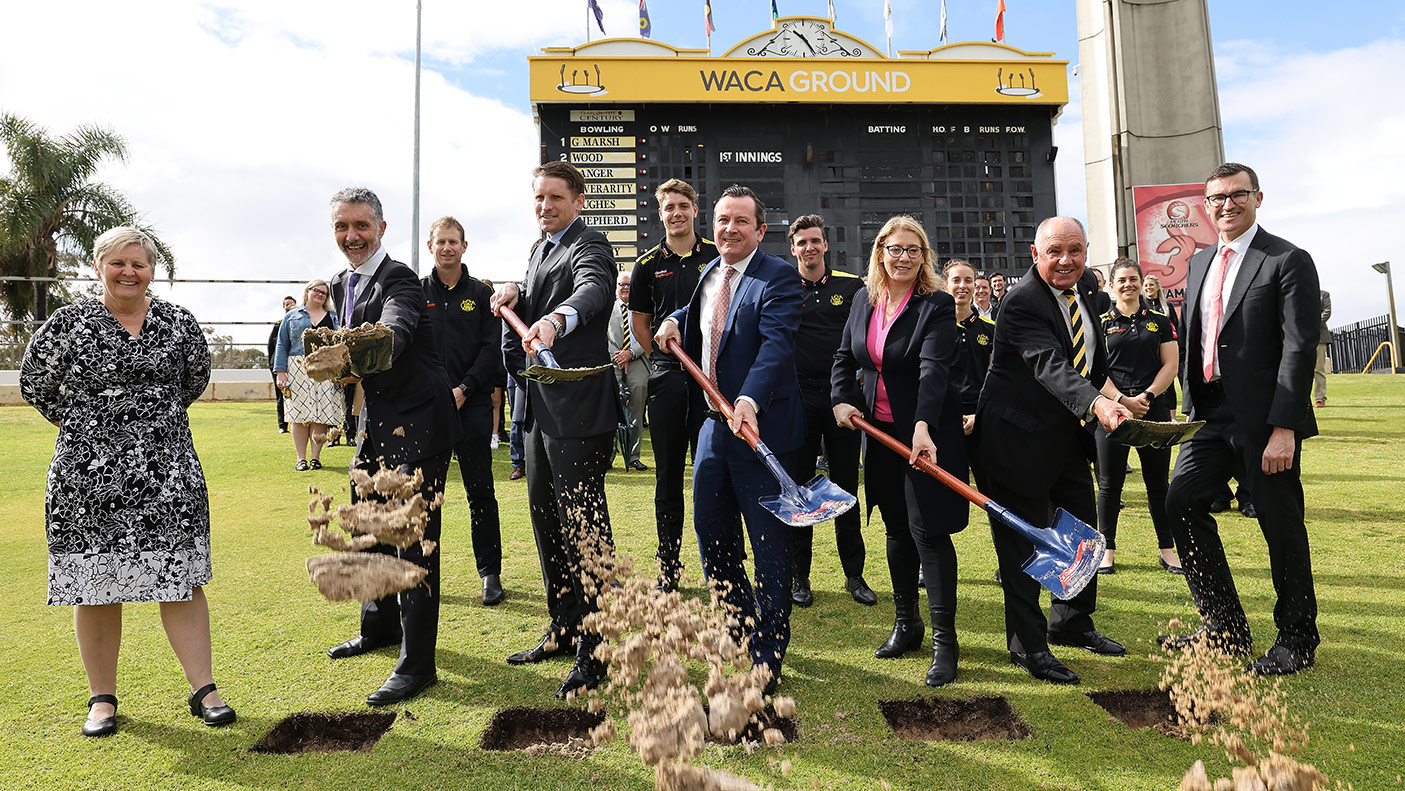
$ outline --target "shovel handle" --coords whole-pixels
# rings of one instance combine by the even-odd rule
[[[918,457],[916,466],[973,503],[983,508],[993,501],[989,498],[945,470],[922,457]],[[905,458],[911,457],[911,448],[875,427],[862,418],[854,416],[849,421],[891,450]]]
[[[498,309],[501,316],[519,336],[525,338],[529,331],[527,327],[511,308],[503,305]],[[560,368],[552,352],[540,339],[534,338],[531,344],[532,351],[547,367]]]
[[[689,357],[676,340],[668,339],[666,350],[677,358],[688,372],[699,384],[707,395],[729,421],[733,418],[734,410],[732,404],[725,398],[697,364]],[[753,450],[758,450],[760,438],[750,426],[743,423],[740,435]]]

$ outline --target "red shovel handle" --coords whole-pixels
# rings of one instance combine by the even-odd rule
[[[670,338],[667,342],[666,350],[677,358],[688,372],[699,384],[707,395],[719,408],[728,421],[732,420],[734,412],[732,404],[725,398],[697,364],[684,352],[681,346],[676,340]],[[760,438],[748,424],[742,423],[741,437],[756,451]]]
[[[924,457],[919,457],[916,466],[980,507],[984,508],[992,500],[945,470],[929,461]],[[893,451],[905,458],[911,457],[911,448],[873,426],[862,418],[855,416],[849,419],[855,425]]]

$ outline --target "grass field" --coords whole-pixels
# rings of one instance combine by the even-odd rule
[[[119,734],[89,741],[78,734],[88,692],[73,638],[71,608],[45,607],[44,485],[55,431],[30,408],[0,408],[9,482],[0,492],[0,595],[9,603],[0,650],[0,789],[648,789],[653,777],[619,740],[579,759],[485,751],[477,746],[493,713],[509,705],[557,706],[552,694],[569,667],[567,659],[525,668],[508,667],[503,657],[536,641],[546,619],[523,482],[509,482],[506,446],[496,453],[508,599],[495,609],[482,607],[468,539],[467,509],[453,468],[446,511],[438,686],[403,708],[408,710],[371,752],[272,757],[247,751],[278,719],[302,711],[365,710],[364,697],[384,680],[394,661],[390,649],[333,663],[324,650],[355,633],[356,607],[322,601],[302,568],[311,548],[305,524],[308,482],[331,488],[344,481],[348,448],[329,448],[322,472],[294,473],[289,437],[274,432],[273,404],[197,405],[190,412],[211,495],[215,578],[207,590],[212,606],[216,679],[241,718],[232,728],[206,729],[182,710],[187,689],[151,604],[128,606],[119,675]],[[979,520],[956,538],[960,561],[958,625],[962,651],[958,683],[936,692],[922,685],[928,656],[876,661],[871,654],[892,624],[881,524],[866,525],[867,579],[882,597],[878,608],[862,608],[845,595],[831,531],[817,529],[814,607],[796,611],[783,691],[799,701],[799,741],[748,755],[739,747],[710,752],[704,762],[780,788],[878,788],[880,778],[898,789],[1173,789],[1190,763],[1203,757],[1214,776],[1230,773],[1220,750],[1117,723],[1084,695],[1093,690],[1153,688],[1160,673],[1151,642],[1169,618],[1192,616],[1183,580],[1161,572],[1138,475],[1129,476],[1116,575],[1101,580],[1098,628],[1132,648],[1128,658],[1101,658],[1067,648],[1058,653],[1084,680],[1073,688],[1038,683],[1008,663],[990,536]],[[1285,681],[1290,708],[1313,726],[1304,758],[1357,789],[1405,788],[1405,524],[1405,378],[1338,374],[1330,380],[1330,406],[1318,411],[1322,434],[1304,446],[1304,480],[1324,641],[1314,669]],[[967,743],[903,741],[893,735],[878,709],[878,699],[1004,695],[1033,732],[1028,740]],[[1231,513],[1220,523],[1259,647],[1271,641],[1273,592],[1262,538],[1255,523]],[[609,500],[618,545],[643,562],[653,553],[652,474],[617,470],[609,474]],[[792,760],[795,774],[784,779],[773,763]],[[696,558],[696,542],[688,535],[683,556]]]

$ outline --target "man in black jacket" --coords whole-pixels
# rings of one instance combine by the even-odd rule
[[[273,323],[268,343],[268,365],[270,372],[274,379],[274,390],[277,408],[277,420],[280,433],[288,433],[288,426],[284,414],[285,406],[282,388],[277,387],[276,374],[273,370],[274,360],[278,336],[281,324],[281,318]],[[285,314],[298,305],[297,300],[291,296],[284,296],[282,303]]]
[[[433,320],[437,350],[449,379],[463,434],[455,449],[470,510],[471,537],[477,569],[482,581],[482,602],[490,607],[501,602],[504,594],[500,581],[502,558],[499,512],[493,485],[491,442],[493,421],[491,393],[503,376],[500,347],[501,321],[492,315],[489,305],[492,294],[488,285],[471,277],[461,260],[466,246],[463,226],[453,217],[445,215],[431,224],[428,247],[436,266],[421,281],[427,309]]]
[[[371,190],[357,187],[341,190],[331,199],[333,234],[349,265],[329,281],[343,327],[380,322],[394,332],[391,367],[385,371],[339,380],[342,385],[361,383],[364,391],[363,430],[352,465],[372,473],[382,465],[403,471],[422,470],[424,482],[418,493],[432,503],[443,491],[452,451],[461,433],[448,380],[435,350],[432,325],[417,276],[410,268],[389,258],[381,242],[386,226],[379,198]],[[401,644],[400,656],[389,679],[366,699],[369,705],[386,705],[410,699],[437,682],[435,659],[438,626],[440,549],[425,555],[419,542],[404,550],[380,543],[371,549],[415,563],[428,571],[423,583],[402,593],[363,604],[360,634],[328,651],[332,658],[352,657],[385,645]],[[441,538],[441,508],[431,508],[423,539],[438,543]]]
[[[557,693],[561,699],[596,686],[604,669],[592,653],[600,638],[579,632],[583,616],[597,608],[595,595],[589,592],[583,559],[587,551],[611,552],[613,546],[604,486],[619,421],[614,377],[606,373],[577,381],[548,384],[526,381],[524,450],[531,521],[540,556],[551,623],[538,645],[508,657],[510,664],[537,663],[568,648],[575,641],[576,663]],[[588,227],[579,214],[585,203],[585,181],[579,171],[568,163],[553,161],[534,170],[535,215],[546,240],[534,249],[521,285],[505,283],[493,297],[492,307],[509,306],[529,328],[525,340],[505,329],[504,345],[527,349],[535,339],[552,350],[561,366],[568,368],[611,364],[606,328],[611,319],[616,268],[609,243],[601,233]]]
[[[1003,300],[995,329],[992,358],[976,411],[977,455],[982,465],[986,494],[1033,525],[1047,525],[1057,507],[1088,524],[1097,524],[1091,465],[1096,443],[1084,424],[1097,419],[1108,432],[1132,413],[1115,401],[1118,395],[1107,376],[1104,337],[1096,309],[1097,280],[1086,268],[1087,240],[1082,225],[1070,217],[1052,217],[1039,224],[1031,251],[1035,264]],[[1033,550],[1031,542],[992,516],[990,520],[1004,589],[1007,643],[1012,661],[1038,679],[1060,684],[1078,684],[1078,676],[1050,653],[1049,644],[1072,646],[1110,657],[1125,655],[1125,647],[1095,631],[1091,616],[1096,608],[1096,579],[1069,601],[1054,600],[1046,619],[1040,607],[1040,585],[1021,570]]]

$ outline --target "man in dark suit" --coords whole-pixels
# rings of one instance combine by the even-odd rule
[[[1167,498],[1168,512],[1189,587],[1202,619],[1202,629],[1192,635],[1161,638],[1161,644],[1179,648],[1202,636],[1227,654],[1249,656],[1253,649],[1251,636],[1209,505],[1239,463],[1252,485],[1258,521],[1267,543],[1274,586],[1278,596],[1273,615],[1279,636],[1270,650],[1248,668],[1265,676],[1294,673],[1311,666],[1320,640],[1300,470],[1302,440],[1317,434],[1310,395],[1321,311],[1318,274],[1309,254],[1259,227],[1255,214],[1263,199],[1255,171],[1235,162],[1214,169],[1206,183],[1206,206],[1219,233],[1219,243],[1191,257],[1183,314],[1187,352],[1181,376],[1186,388],[1183,409],[1207,424],[1181,447]]]
[[[435,347],[430,315],[426,312],[419,279],[410,268],[389,258],[381,243],[386,225],[378,196],[367,188],[347,188],[336,193],[330,202],[335,240],[350,265],[330,280],[333,295],[342,312],[344,326],[381,322],[394,332],[392,366],[386,371],[340,380],[340,384],[362,383],[364,393],[363,430],[352,465],[374,473],[381,463],[393,469],[422,469],[424,482],[419,493],[432,502],[443,490],[453,447],[461,434],[450,388]],[[438,623],[440,550],[424,556],[418,543],[404,550],[379,544],[371,550],[394,554],[429,570],[423,584],[402,593],[363,604],[360,634],[328,651],[332,659],[354,656],[381,646],[401,643],[400,657],[390,678],[366,699],[369,705],[385,705],[410,699],[437,682],[435,659]],[[432,508],[423,539],[439,543],[441,535],[441,510]]]
[[[494,489],[492,467],[493,408],[491,395],[503,377],[501,321],[490,310],[492,291],[487,284],[470,276],[462,258],[467,246],[463,226],[454,218],[446,215],[431,223],[428,245],[435,266],[421,281],[426,306],[435,327],[436,350],[446,369],[463,435],[453,451],[457,457],[470,511],[470,531],[476,567],[482,582],[482,602],[489,607],[499,604],[505,595],[500,580],[502,557],[499,511]]]
[[[531,519],[540,557],[551,623],[538,646],[509,656],[510,664],[536,663],[574,646],[576,663],[556,695],[561,698],[596,686],[604,669],[592,653],[600,638],[580,633],[581,618],[596,608],[595,596],[586,592],[584,554],[613,548],[604,485],[619,420],[613,375],[601,374],[576,381],[547,385],[527,380],[525,403],[525,466]],[[504,284],[493,298],[493,308],[510,307],[530,328],[524,340],[505,328],[503,343],[528,348],[534,339],[551,349],[563,368],[610,365],[608,334],[616,271],[609,243],[578,216],[584,204],[585,181],[578,170],[566,162],[549,162],[534,170],[535,215],[547,240],[535,248],[521,286]]]
[[[1086,265],[1088,243],[1082,225],[1070,217],[1052,217],[1040,223],[1031,251],[1035,265],[1005,296],[995,330],[992,358],[976,411],[977,455],[983,466],[986,494],[1033,525],[1049,524],[1057,507],[1088,524],[1097,524],[1090,463],[1097,450],[1085,423],[1096,419],[1109,431],[1131,412],[1116,402],[1118,395],[1107,376],[1102,326],[1096,313],[1097,282]],[[1078,677],[1049,652],[1049,644],[1070,646],[1109,656],[1125,655],[1125,647],[1095,631],[1092,615],[1096,608],[1096,579],[1069,601],[1053,600],[1047,621],[1040,606],[1040,585],[1020,569],[1033,550],[1031,542],[992,517],[991,524],[1004,592],[1007,642],[1012,661],[1035,678],[1061,684],[1078,684]]]
[[[274,322],[272,328],[268,343],[268,366],[275,383],[274,391],[276,402],[279,433],[288,433],[289,429],[284,415],[285,409],[283,390],[277,386],[277,377],[273,369],[276,347],[282,318]],[[284,296],[282,303],[285,314],[298,305],[297,300],[291,296]]]
[[[735,608],[741,623],[753,622],[750,647],[753,664],[767,666],[771,672],[767,695],[779,684],[782,663],[789,641],[793,567],[790,527],[758,503],[758,498],[778,494],[779,485],[745,441],[736,436],[744,422],[757,432],[793,478],[801,472],[798,452],[804,441],[803,409],[794,360],[794,332],[800,321],[802,293],[799,275],[786,261],[757,249],[766,229],[764,205],[751,189],[734,185],[723,192],[714,209],[714,233],[720,256],[704,269],[691,301],[662,323],[653,341],[662,349],[673,339],[700,365],[734,407],[733,420],[725,423],[713,404],[699,404],[695,414],[706,419],[701,426],[694,468],[694,523],[707,579],[726,586],[724,599]],[[739,516],[745,520],[756,571],[755,592],[744,571]]]

